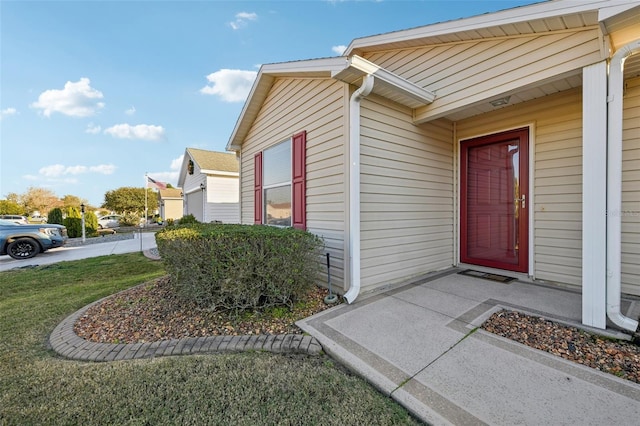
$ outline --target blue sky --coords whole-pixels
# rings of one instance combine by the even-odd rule
[[[336,56],[355,38],[426,25],[529,4],[537,1],[401,1],[397,0],[327,1],[322,0],[296,1],[14,1],[0,0],[0,200],[10,193],[23,194],[30,187],[48,188],[58,196],[77,195],[96,207],[103,203],[105,192],[125,186],[144,186],[144,175],[176,185],[182,156],[187,147],[223,152],[260,64]]]

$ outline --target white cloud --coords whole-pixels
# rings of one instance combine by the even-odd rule
[[[179,171],[181,168],[184,157],[184,154],[176,158],[171,161],[170,169],[175,171]]]
[[[115,165],[111,164],[104,164],[106,165],[91,166],[89,167],[89,171],[95,173],[97,173],[105,175],[109,175],[114,173],[117,167]]]
[[[206,78],[210,84],[204,87],[199,92],[210,95],[217,95],[227,102],[242,102],[247,98],[257,74],[256,71],[223,69],[208,75]]]
[[[179,170],[174,172],[148,172],[148,176],[152,177],[154,180],[166,183],[171,183],[175,187],[179,177]]]
[[[77,82],[72,82],[68,81],[65,85],[63,90],[50,89],[40,94],[37,102],[32,103],[30,107],[41,109],[44,115],[48,117],[55,112],[74,117],[85,117],[94,115],[100,109],[104,107],[104,103],[99,101],[104,97],[102,93],[90,86],[90,79],[86,78],[82,78]]]
[[[18,113],[16,109],[11,107],[10,107],[0,111],[0,120],[6,117],[10,116],[15,115]]]
[[[39,174],[44,176],[51,177],[56,177],[64,174],[64,172],[66,168],[65,166],[60,164],[55,164],[57,165],[52,165],[44,167],[39,170]]]
[[[170,183],[175,187],[177,184],[179,177],[179,173],[181,168],[184,155],[180,155],[180,156],[172,160],[171,160],[169,168],[170,168],[170,171],[160,171],[150,172],[147,174],[153,178],[153,179],[161,181],[161,182]]]
[[[72,166],[66,167],[64,175],[65,174],[69,174],[74,175],[83,174],[87,172],[87,167],[85,166],[78,165],[76,166]]]
[[[97,134],[100,133],[101,129],[101,126],[97,125],[92,124],[94,123],[89,123],[87,126],[86,130],[85,128],[85,133],[93,134]]]
[[[333,46],[332,49],[333,52],[340,56],[343,55],[343,54],[347,48],[347,46],[343,45],[336,45],[338,46]]]
[[[125,109],[125,114],[131,116],[135,114],[136,110],[134,106],[132,106],[132,107],[126,110]]]
[[[124,139],[136,139],[154,141],[160,141],[165,139],[165,129],[161,126],[149,125],[143,124],[134,126],[127,124],[118,124],[104,130],[104,134],[110,134],[114,137]]]
[[[58,178],[62,176],[73,175],[78,175],[88,173],[95,173],[107,175],[115,172],[116,166],[111,164],[106,164],[94,166],[85,166],[81,165],[71,166],[67,166],[60,164],[55,164],[43,167],[38,172],[41,177],[43,176],[47,178]],[[31,180],[35,180],[39,178],[32,175],[26,175],[25,178]]]
[[[229,23],[232,29],[237,30],[245,27],[248,25],[248,21],[255,21],[258,19],[258,15],[255,13],[244,12],[240,12],[235,15],[235,20]]]

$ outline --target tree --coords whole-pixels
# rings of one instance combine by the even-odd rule
[[[59,208],[55,208],[51,210],[50,210],[48,214],[48,223],[53,224],[63,224],[63,214],[61,209]]]
[[[7,200],[10,201],[14,202],[18,204],[20,203],[20,196],[16,193],[8,193],[6,197]]]
[[[78,208],[83,204],[88,207],[88,201],[79,197],[72,195],[68,194],[61,198],[62,205],[61,208],[74,207],[78,207]]]
[[[85,213],[85,231],[87,236],[93,236],[97,235],[99,226],[98,225],[98,221],[97,217],[94,213],[90,211]]]
[[[73,238],[79,237],[82,235],[81,214],[79,209],[75,207],[69,207],[65,209],[66,211],[66,216],[63,220],[63,224],[67,229],[68,237]]]
[[[0,200],[0,214],[25,215],[24,208],[15,201],[7,200]]]
[[[145,188],[131,187],[122,187],[105,193],[105,201],[102,206],[112,211],[125,214],[128,213],[134,213],[139,215],[144,214],[145,204]],[[150,189],[146,189],[147,195],[147,204],[149,211],[155,211],[158,207],[157,194]]]
[[[51,190],[40,188],[30,187],[25,194],[20,197],[20,201],[27,213],[31,214],[35,211],[39,211],[42,215],[46,215],[52,209],[60,205],[60,201],[56,195]]]

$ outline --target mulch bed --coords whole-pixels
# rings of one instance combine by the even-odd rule
[[[208,311],[200,309],[194,304],[180,300],[172,290],[167,276],[116,294],[89,308],[75,323],[74,330],[78,336],[93,342],[106,343],[127,343],[150,342],[188,337],[199,337],[221,335],[299,334],[303,331],[295,325],[295,321],[305,318],[331,307],[323,302],[328,292],[325,288],[315,288],[308,294],[306,299],[292,310],[285,308],[273,309],[264,313],[257,312],[238,316],[230,312],[220,311]]]
[[[482,325],[483,329],[490,332],[583,365],[603,371],[640,384],[640,347],[630,342],[609,339],[580,330],[574,327],[569,327],[538,317],[510,311],[501,311],[493,315]]]
[[[304,302],[293,309],[276,309],[266,313],[255,313],[238,316],[224,311],[211,312],[200,309],[195,305],[180,300],[171,289],[168,276],[153,281],[116,294],[91,307],[79,318],[74,327],[76,334],[89,341],[104,343],[127,343],[150,342],[188,337],[199,337],[221,335],[303,334],[294,322],[332,307],[324,303],[324,298],[329,292],[323,288],[314,288]],[[624,341],[612,340],[538,317],[510,311],[501,311],[491,316],[481,327],[487,331],[586,366],[635,382],[640,384],[640,346]]]

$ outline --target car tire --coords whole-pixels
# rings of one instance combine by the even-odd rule
[[[20,260],[32,258],[36,256],[40,251],[40,247],[37,242],[30,238],[19,238],[7,245],[7,254],[14,259]]]

